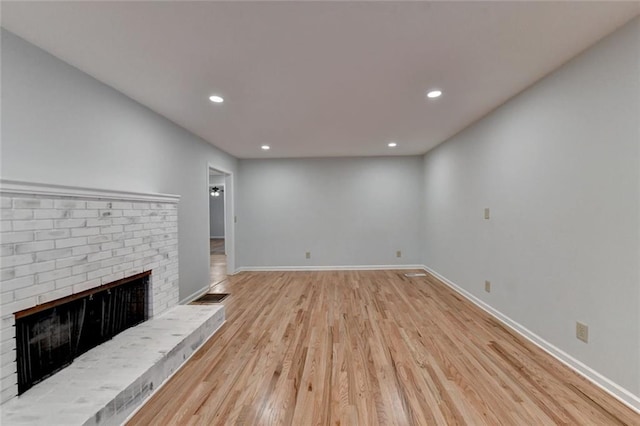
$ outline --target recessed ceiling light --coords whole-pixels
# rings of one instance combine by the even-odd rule
[[[397,146],[397,143],[395,142],[390,142],[389,144],[388,142],[388,147],[391,147],[392,148]]]
[[[442,91],[440,90],[432,90],[428,92],[427,95],[428,98],[437,98],[441,96],[442,95]]]
[[[266,150],[265,151],[270,149],[270,146],[268,145],[262,145],[261,148],[262,150]]]
[[[210,101],[216,103],[221,103],[225,100],[220,96],[216,95],[213,95],[209,97],[209,99]]]

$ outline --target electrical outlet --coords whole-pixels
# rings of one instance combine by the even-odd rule
[[[306,259],[310,259],[311,257],[311,252],[309,251],[308,250],[305,254]]]
[[[490,210],[489,208],[485,208],[484,211],[484,219],[489,220],[490,218]]]
[[[488,293],[492,292],[491,291],[491,282],[487,280],[485,280],[485,291]]]
[[[578,322],[576,322],[576,338],[586,343],[588,343],[588,325]]]
[[[399,258],[402,256],[402,252],[399,250],[397,251],[396,252],[396,257]]]

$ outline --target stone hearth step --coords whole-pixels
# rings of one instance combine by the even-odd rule
[[[36,385],[23,394],[8,401],[0,406],[0,424],[13,425],[107,425],[120,424],[170,376],[211,336],[218,330],[225,320],[223,305],[179,305],[162,314],[126,331],[75,359],[73,363],[53,376]]]

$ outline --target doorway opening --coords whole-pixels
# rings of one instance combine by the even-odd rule
[[[222,171],[209,167],[208,189],[209,207],[209,245],[210,267],[210,290],[222,283],[226,280],[229,265],[228,258],[231,246],[232,236],[230,235],[227,217],[231,202],[230,191],[230,183],[231,175]]]

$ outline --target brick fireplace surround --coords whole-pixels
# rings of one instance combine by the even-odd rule
[[[177,210],[178,196],[101,190],[0,180],[0,360],[1,404],[17,395],[16,350],[14,313],[18,311],[106,284],[145,271],[151,271],[149,297],[149,316],[155,316],[178,304],[178,239]]]

